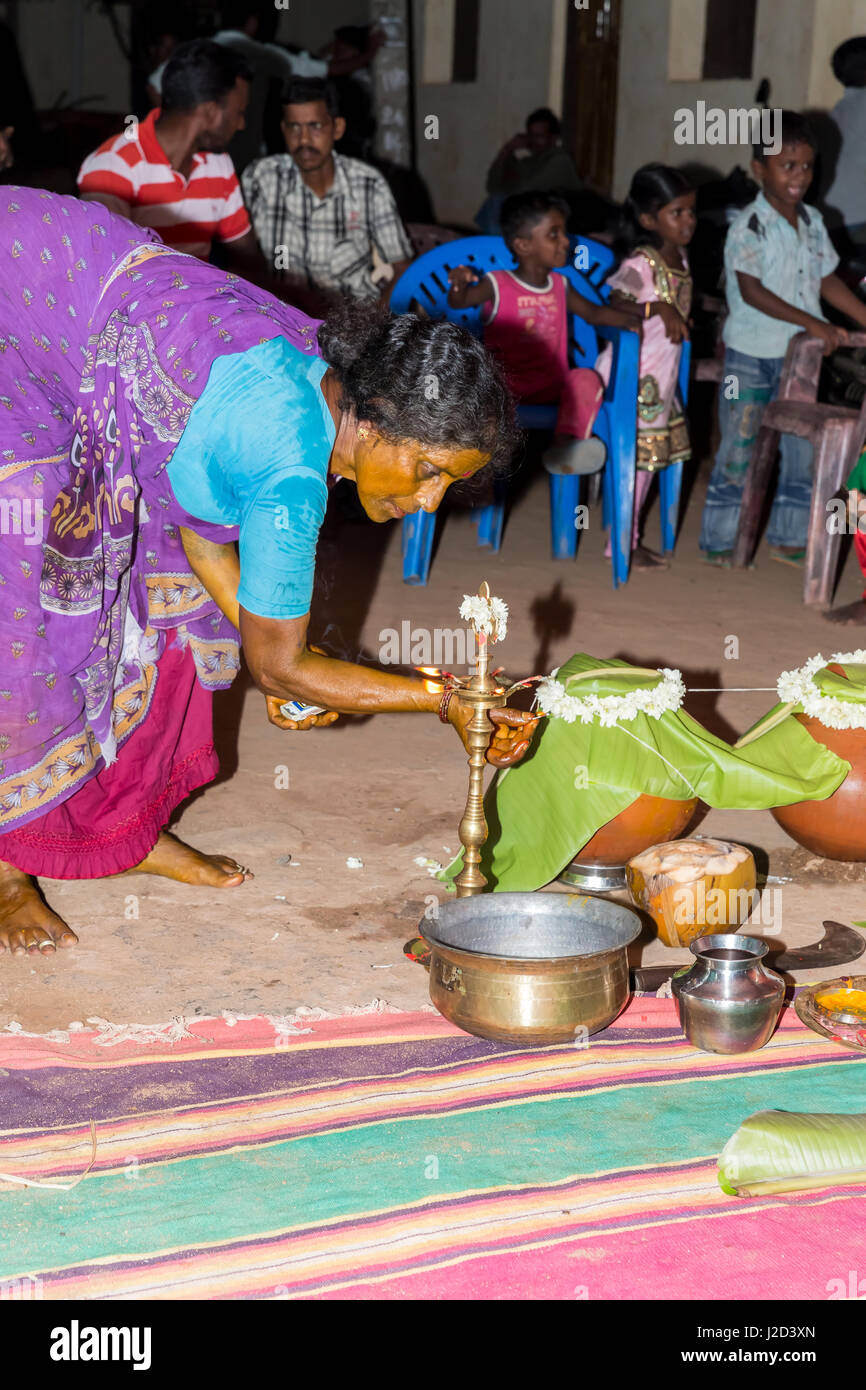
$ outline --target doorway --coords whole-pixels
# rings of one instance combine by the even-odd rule
[[[613,178],[617,92],[620,12],[621,0],[591,0],[585,9],[569,5],[567,22],[563,94],[563,134],[582,178],[599,192],[610,194]]]

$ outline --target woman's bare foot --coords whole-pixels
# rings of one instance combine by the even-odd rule
[[[201,853],[166,831],[162,831],[154,848],[144,860],[128,872],[153,874],[193,885],[219,888],[238,886],[246,879],[255,877],[252,873],[230,857],[219,855],[208,855]]]
[[[77,943],[78,937],[44,902],[34,879],[5,862],[0,860],[0,955],[8,951],[13,955],[23,955],[29,953],[53,953],[56,947],[67,948]]]

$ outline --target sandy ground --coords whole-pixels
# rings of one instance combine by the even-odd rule
[[[255,880],[231,891],[201,890],[143,877],[72,883],[43,882],[46,896],[80,935],[80,946],[47,959],[5,958],[0,965],[0,1027],[14,1020],[34,1033],[97,1017],[123,1023],[163,1023],[177,1015],[281,1014],[305,1004],[336,1012],[380,998],[404,1010],[427,1003],[427,974],[404,958],[401,947],[415,933],[426,906],[445,892],[414,860],[418,855],[445,862],[458,845],[457,828],[466,789],[465,761],[458,739],[434,718],[394,716],[342,721],[331,730],[284,735],[266,721],[262,697],[245,681],[217,699],[216,718],[223,768],[220,780],[189,801],[174,822],[178,833],[201,849],[231,853],[255,871]],[[452,511],[443,523],[427,589],[401,583],[400,529],[334,519],[319,555],[326,591],[320,602],[319,630],[344,651],[378,653],[380,632],[408,620],[415,627],[457,627],[459,601],[486,577],[513,613],[502,657],[511,676],[548,670],[582,648],[600,657],[621,656],[641,665],[680,667],[692,687],[772,686],[779,670],[798,665],[813,653],[857,645],[858,632],[833,630],[801,603],[802,574],[769,561],[764,547],[752,572],[722,573],[701,564],[696,546],[704,487],[699,480],[691,495],[674,563],[669,571],[634,575],[627,586],[614,593],[603,549],[600,509],[593,511],[575,562],[550,560],[546,477],[537,475],[523,484],[497,556],[478,548],[468,512]],[[781,940],[790,947],[818,939],[824,918],[846,922],[866,918],[865,875],[814,876],[814,869],[780,888]],[[717,733],[734,738],[774,701],[771,693],[688,696],[687,708]],[[732,837],[773,857],[794,847],[767,812],[708,812],[700,832]],[[636,952],[644,964],[691,959],[650,940]],[[848,602],[859,594],[859,570],[850,556],[836,598]],[[653,508],[645,531],[648,544],[658,544],[658,514]],[[738,659],[727,659],[731,636],[738,639]],[[360,857],[363,869],[347,868],[348,856]]]

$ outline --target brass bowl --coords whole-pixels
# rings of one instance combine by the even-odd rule
[[[629,996],[627,948],[641,932],[640,920],[632,909],[589,896],[536,893],[490,893],[441,904],[436,922],[421,921],[420,929],[429,946],[430,999],[440,1013],[464,1031],[487,1038],[531,1046],[580,1041],[606,1027],[621,1011]]]

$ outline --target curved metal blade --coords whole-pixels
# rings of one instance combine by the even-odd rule
[[[768,942],[770,949],[764,961],[772,969],[784,971],[838,966],[854,961],[866,952],[866,933],[840,923],[828,920],[823,922],[824,934],[820,940],[801,947],[788,949],[781,943],[776,943]],[[654,992],[682,966],[681,965],[640,967],[630,971],[630,988],[636,992]]]
[[[842,965],[857,959],[866,952],[866,933],[835,921],[824,920],[824,935],[820,940],[801,947],[788,949],[783,946],[780,952],[774,954],[772,944],[765,963],[775,970],[787,970]]]

